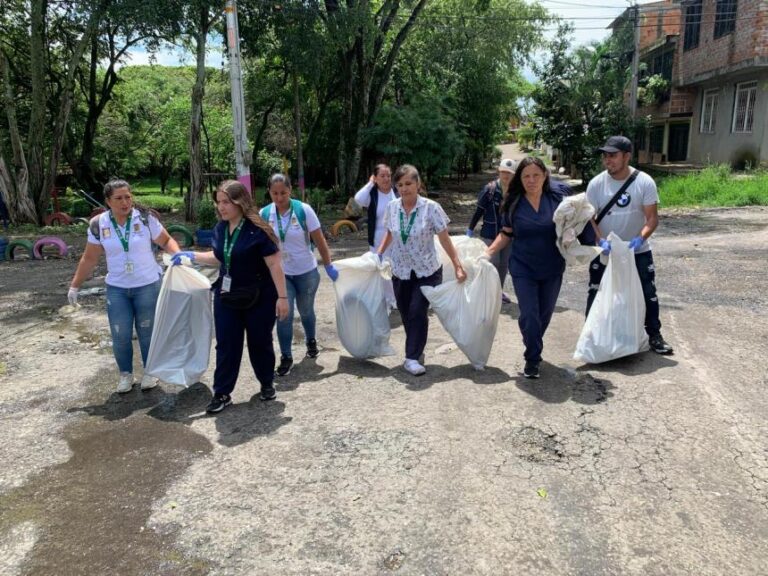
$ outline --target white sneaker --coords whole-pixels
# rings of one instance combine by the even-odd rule
[[[403,365],[406,371],[415,376],[422,375],[426,372],[426,368],[416,360],[410,359],[406,359]]]
[[[140,388],[141,386],[141,390],[148,390],[156,387],[158,383],[158,379],[145,374],[142,378]]]
[[[119,382],[117,388],[117,393],[126,393],[131,391],[134,383],[133,374],[131,373],[121,373],[120,375]]]

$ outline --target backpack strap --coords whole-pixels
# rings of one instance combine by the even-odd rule
[[[273,205],[274,204],[268,204],[261,209],[260,213],[260,217],[264,220],[268,222],[269,221],[270,209]]]
[[[302,202],[296,199],[291,199],[291,206],[294,213],[297,217],[299,223],[301,227],[304,232],[306,244],[312,248],[314,248],[314,245],[310,237],[306,222],[306,215],[303,204]]]

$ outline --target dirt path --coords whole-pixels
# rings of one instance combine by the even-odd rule
[[[580,366],[570,358],[581,327],[587,270],[569,270],[546,342],[542,380],[521,379],[522,351],[514,304],[504,307],[488,370],[475,372],[433,316],[424,377],[415,378],[402,371],[400,355],[365,363],[351,359],[336,338],[332,287],[324,276],[317,306],[321,355],[315,360],[304,358],[278,386],[278,400],[265,405],[254,399],[258,384],[244,363],[232,406],[215,419],[202,414],[211,392],[201,384],[182,391],[171,386],[119,396],[113,393],[115,376],[102,295],[86,296],[84,309],[74,317],[59,315],[75,260],[0,263],[0,519],[0,574],[411,574],[756,575],[764,573],[768,549],[768,467],[764,353],[768,339],[765,246],[768,239],[768,210],[745,209],[663,214],[655,249],[664,334],[678,352],[667,359],[648,353],[597,367]],[[475,197],[450,186],[437,197],[452,216],[456,234],[463,230]],[[331,245],[337,257],[360,253],[366,241],[361,234]],[[391,341],[400,354],[405,336],[395,315]],[[304,343],[297,323],[296,358]]]

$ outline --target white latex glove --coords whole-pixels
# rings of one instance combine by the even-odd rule
[[[77,306],[77,301],[79,292],[79,288],[70,287],[67,294],[67,298],[70,305]]]

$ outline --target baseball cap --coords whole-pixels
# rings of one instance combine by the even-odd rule
[[[498,171],[503,171],[513,173],[515,172],[518,163],[511,159],[507,158],[508,159],[502,159],[498,167]]]
[[[621,152],[632,152],[632,143],[626,136],[610,136],[605,142],[603,146],[598,148],[597,151],[610,153]]]

